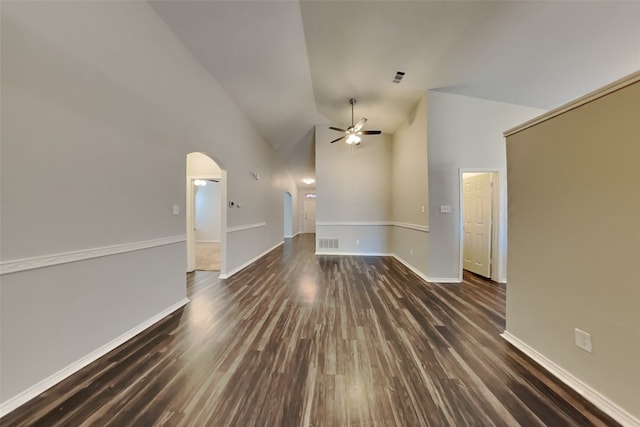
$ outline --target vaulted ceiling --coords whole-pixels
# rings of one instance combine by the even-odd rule
[[[302,177],[314,175],[313,144],[315,123],[332,123],[346,127],[351,121],[348,98],[357,97],[356,118],[367,116],[369,126],[392,134],[419,98],[429,89],[547,109],[551,109],[640,69],[640,1],[398,1],[273,0],[241,1],[162,0],[149,3],[184,44],[231,96],[267,141],[277,149],[300,187]],[[401,69],[407,73],[400,85],[392,82],[396,69]]]

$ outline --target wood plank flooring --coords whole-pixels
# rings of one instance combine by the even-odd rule
[[[74,375],[1,419],[1,426],[305,426],[613,426],[618,425],[560,383],[499,337],[505,326],[505,287],[466,273],[463,285],[425,283],[394,259],[386,257],[314,256],[314,235],[299,235],[230,279],[220,281],[213,272],[197,272],[188,276],[189,304]]]

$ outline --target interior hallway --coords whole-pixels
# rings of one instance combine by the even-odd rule
[[[271,426],[463,426],[467,425],[580,426],[617,424],[544,372],[499,337],[504,328],[505,286],[466,273],[463,285],[426,283],[390,257],[314,256],[314,234],[300,234],[228,280],[217,279],[217,273],[199,272],[188,275],[188,292],[191,303],[4,418],[2,426],[31,425],[54,426],[106,425]]]

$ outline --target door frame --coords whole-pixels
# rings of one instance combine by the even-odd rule
[[[226,275],[227,269],[227,186],[227,175],[226,170],[221,168],[221,175],[188,175],[186,181],[186,235],[187,257],[187,272],[195,271],[195,194],[193,181],[197,179],[209,180],[212,179],[219,180],[220,190],[220,256],[220,267],[219,276]],[[213,160],[219,165],[217,161]]]
[[[283,218],[284,226],[283,232],[284,238],[291,238],[294,236],[293,223],[294,210],[293,209],[293,197],[290,191],[284,191],[283,200],[284,198],[283,207]],[[289,231],[289,233],[286,232]]]
[[[506,168],[459,168],[459,201],[460,205],[458,223],[458,227],[460,236],[459,247],[459,262],[460,282],[463,278],[464,248],[464,188],[463,175],[466,173],[494,173],[498,178],[493,182],[492,205],[498,207],[492,211],[491,280],[501,283],[506,283],[507,233],[507,193]]]

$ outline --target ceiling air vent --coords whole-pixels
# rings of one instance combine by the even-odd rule
[[[405,72],[401,70],[396,70],[393,80],[393,83],[400,83],[404,76],[405,76]]]

